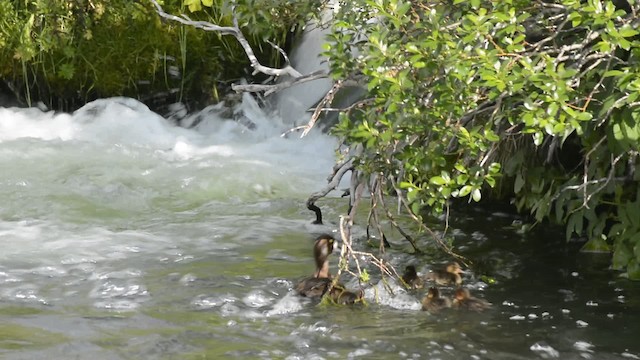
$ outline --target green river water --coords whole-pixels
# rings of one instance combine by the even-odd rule
[[[420,311],[419,301],[425,291],[381,294],[377,304],[371,295],[378,279],[375,268],[368,266],[374,282],[366,291],[369,306],[346,307],[320,306],[295,296],[291,290],[296,280],[312,272],[311,242],[318,233],[335,231],[338,216],[346,210],[345,200],[335,196],[319,201],[329,225],[311,225],[312,214],[303,206],[307,196],[322,187],[333,163],[335,141],[322,133],[303,139],[279,137],[286,128],[245,100],[243,115],[259,127],[254,131],[213,115],[193,130],[175,128],[131,99],[101,100],[72,115],[0,108],[0,359],[199,359],[236,358],[275,359],[554,359],[640,359],[640,284],[623,279],[608,269],[608,256],[578,253],[579,245],[565,242],[563,229],[539,227],[524,235],[517,230],[520,218],[509,211],[467,209],[452,212],[449,231],[459,252],[474,262],[464,282],[475,294],[493,303],[492,309],[483,313],[450,311],[435,315]],[[410,262],[422,273],[449,260],[435,249],[426,235],[418,240],[425,253],[416,257],[398,233],[390,232],[392,247],[384,257],[400,271]],[[356,247],[367,250],[361,226],[354,229]],[[444,225],[435,219],[430,225],[440,232]]]

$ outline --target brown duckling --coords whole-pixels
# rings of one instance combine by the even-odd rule
[[[422,310],[432,312],[430,313],[435,313],[443,309],[451,307],[451,300],[445,297],[441,297],[438,289],[434,287],[430,287],[428,290],[427,295],[423,298],[422,303]]]
[[[405,285],[410,289],[418,289],[423,287],[423,281],[418,275],[415,266],[411,265],[407,265],[401,278]]]
[[[346,290],[342,284],[338,283],[330,290],[328,295],[333,302],[339,305],[351,305],[356,303],[362,301],[364,295],[362,291],[356,293]]]
[[[328,257],[333,251],[335,240],[330,234],[322,234],[316,238],[314,245],[314,258],[316,266],[316,270],[312,276],[303,279],[296,285],[295,290],[299,295],[311,298],[318,298],[323,296],[327,292],[333,280],[330,278]]]
[[[452,306],[458,308],[471,310],[480,312],[485,310],[491,307],[492,305],[491,303],[483,299],[478,298],[471,296],[469,290],[465,288],[458,288],[455,293],[453,301]]]
[[[457,262],[448,263],[445,269],[438,269],[430,271],[425,277],[426,280],[433,280],[436,284],[445,286],[448,285],[454,285],[459,286],[462,282],[462,278],[460,274],[465,273]]]

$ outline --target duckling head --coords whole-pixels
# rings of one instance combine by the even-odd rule
[[[446,270],[448,273],[455,274],[464,274],[465,272],[457,262],[453,262],[449,264],[448,264],[446,268]]]
[[[434,287],[430,287],[428,290],[427,295],[427,299],[435,299],[439,298],[439,291],[438,289]]]
[[[405,272],[404,270],[403,278],[410,278],[417,277],[417,273],[416,269],[414,265],[409,265],[405,267]]]
[[[459,301],[462,301],[470,298],[470,293],[468,289],[464,288],[459,288],[457,289],[456,289],[454,298]]]
[[[329,294],[330,298],[335,304],[342,305],[352,305],[363,301],[364,297],[364,293],[362,290],[355,292],[345,290],[343,286],[339,284],[335,285],[337,286],[333,286]]]

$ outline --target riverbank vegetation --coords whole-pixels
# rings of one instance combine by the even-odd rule
[[[472,203],[487,199],[511,201],[519,211],[531,214],[532,222],[539,224],[557,223],[565,225],[567,240],[577,236],[587,240],[584,251],[612,252],[612,266],[630,278],[640,280],[640,174],[637,170],[640,132],[640,16],[640,3],[632,1],[498,1],[465,0],[437,1],[359,0],[343,3],[335,19],[325,55],[330,59],[332,77],[339,83],[351,81],[363,84],[368,90],[363,100],[343,112],[334,132],[353,150],[348,156],[366,180],[373,176],[378,184],[371,188],[399,194],[408,211],[421,223],[423,214],[442,214],[452,200],[460,199]],[[381,206],[381,216],[389,212]]]
[[[247,76],[248,60],[233,37],[204,32],[194,28],[161,20],[150,1],[106,0],[56,0],[43,2],[0,0],[0,79],[7,90],[12,92],[22,104],[29,105],[42,101],[48,108],[59,110],[72,110],[95,98],[125,95],[140,99],[146,103],[179,101],[196,104],[216,100],[229,88],[231,82]],[[304,1],[237,1],[239,24],[258,57],[277,66],[282,60],[279,51],[265,40],[283,47],[298,26],[304,23],[314,2]],[[200,1],[167,0],[163,2],[167,11],[178,14],[186,13],[195,20],[207,21],[222,25],[230,25],[232,21],[231,10],[227,3],[220,0],[203,7]]]

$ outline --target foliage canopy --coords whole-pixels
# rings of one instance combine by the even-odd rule
[[[640,174],[637,170],[640,132],[640,4],[636,1],[563,0],[559,1],[531,1],[441,0],[419,1],[385,0],[341,1],[326,51],[335,80],[355,79],[366,84],[366,100],[342,114],[335,132],[349,145],[363,144],[364,150],[358,160],[358,168],[368,174],[378,174],[401,190],[401,195],[411,203],[411,212],[440,214],[451,199],[464,198],[475,202],[489,196],[511,198],[519,210],[530,212],[536,222],[553,221],[566,225],[566,237],[587,236],[586,251],[613,251],[612,265],[633,279],[640,279]]]
[[[219,89],[227,88],[229,82],[245,76],[249,62],[235,38],[207,32],[161,20],[150,1],[109,0],[75,1],[60,0],[44,1],[0,0],[0,76],[26,104],[41,101],[53,109],[73,109],[94,98],[124,95],[145,100],[159,92],[175,93],[176,100],[187,98],[197,102],[203,95],[207,98],[217,98]],[[281,61],[280,53],[264,40],[283,46],[293,30],[303,23],[314,2],[302,1],[273,1],[241,0],[235,2],[240,26],[260,59],[275,66]],[[210,6],[193,13],[188,10],[197,10],[201,0],[164,0],[163,5],[167,11],[177,14],[186,13],[195,20],[206,20],[223,26],[232,24],[231,1],[203,1]]]

